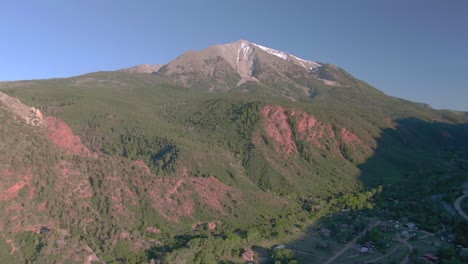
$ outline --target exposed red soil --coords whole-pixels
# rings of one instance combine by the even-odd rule
[[[273,139],[274,145],[277,151],[287,157],[298,152],[296,144],[299,140],[307,142],[307,146],[312,155],[317,156],[318,154],[314,149],[319,149],[326,152],[335,157],[343,157],[340,148],[342,143],[354,149],[361,149],[368,152],[373,149],[364,143],[358,136],[346,128],[342,128],[340,132],[341,140],[339,140],[331,124],[322,123],[314,116],[302,111],[286,109],[280,106],[271,106],[267,105],[262,109],[263,119],[263,127],[269,137]],[[292,133],[296,130],[295,135]]]
[[[278,150],[287,155],[298,153],[296,144],[293,139],[293,134],[290,125],[288,121],[288,116],[285,109],[281,107],[273,106],[266,106],[262,109],[262,113],[265,121],[264,124],[265,130],[270,138],[271,138],[276,142],[279,149]]]
[[[43,212],[45,212],[47,209],[48,201],[45,201],[37,205],[37,207],[36,207],[38,211]]]
[[[209,207],[222,213],[225,213],[223,208],[222,203],[228,196],[228,194],[235,199],[237,197],[241,197],[237,190],[220,182],[216,177],[212,176],[208,178],[192,178],[191,182],[194,189],[200,198],[202,202],[209,206]]]
[[[365,143],[356,135],[350,131],[346,128],[342,128],[341,131],[341,136],[342,144],[352,150],[355,150],[352,156],[354,162],[358,162],[360,163],[365,162],[365,161],[373,151],[373,147]]]
[[[90,203],[90,199],[94,194],[89,178],[93,176],[75,169],[72,164],[66,161],[62,161],[54,167],[60,176],[56,179],[54,187],[56,192],[62,194],[62,201],[73,207],[73,202],[79,201],[80,206],[84,206],[90,208],[94,207]],[[120,175],[105,175],[103,181],[106,184],[102,186],[108,194],[111,202],[110,207],[113,217],[124,216],[128,222],[134,213],[129,208],[129,206],[136,206],[138,202],[138,196],[130,189],[128,185]],[[111,159],[107,162],[113,162]],[[45,204],[40,207],[44,208]]]
[[[140,160],[136,160],[132,162],[132,165],[136,166],[140,168],[146,172],[147,174],[151,174],[151,169],[149,167],[144,161]]]
[[[149,233],[157,234],[161,234],[161,230],[155,227],[148,227],[147,229],[146,227],[146,232]]]
[[[17,197],[20,190],[27,185],[30,187],[30,196],[35,194],[33,193],[31,194],[32,189],[30,182],[32,179],[32,175],[28,174],[24,176],[16,175],[8,170],[4,169],[1,174],[2,178],[0,185],[1,192],[0,193],[0,201],[9,201]],[[17,179],[21,179],[18,182]]]
[[[36,191],[36,189],[31,183],[30,188],[29,195],[29,199],[33,199]]]
[[[11,253],[17,252],[18,250],[15,245],[13,240],[12,239],[8,239],[4,234],[3,237],[7,244],[8,243],[10,245],[11,249]]]
[[[392,118],[388,117],[386,118],[385,119],[386,123],[388,127],[392,129],[396,129],[397,125]]]
[[[66,149],[69,154],[75,154],[85,156],[92,156],[92,153],[82,143],[80,137],[75,135],[71,129],[66,123],[61,120],[51,116],[50,116],[45,119],[45,124],[47,127],[49,132],[48,135],[49,139],[56,145],[62,148]]]
[[[138,199],[135,193],[122,181],[121,177],[114,175],[110,176],[106,176],[105,179],[106,184],[110,187],[111,193],[112,209],[115,215],[132,216],[135,214],[128,209],[129,204],[134,206],[137,205],[137,201]]]
[[[297,125],[298,135],[298,139],[304,140],[312,145],[321,149],[325,149],[327,144],[335,155],[340,155],[339,147],[334,130],[330,124],[324,124],[316,119],[315,117],[305,112],[299,111],[291,111],[291,118],[295,119]]]
[[[180,178],[172,178],[170,179],[156,179],[152,187],[150,187],[148,193],[152,201],[153,208],[157,210],[163,217],[170,221],[178,222],[180,217],[190,217],[193,213],[195,204],[189,196],[191,194],[190,190],[184,188],[180,188],[182,184],[185,180]]]
[[[33,175],[28,171],[14,172],[7,167],[0,164],[3,168],[0,172],[0,207],[2,207],[2,216],[0,219],[0,230],[4,230],[8,233],[17,233],[25,231],[35,231],[33,226],[37,223],[47,222],[46,216],[39,216],[31,213],[31,202],[34,197],[36,189],[32,186]],[[18,197],[21,191],[26,191],[27,196]],[[11,243],[13,250],[15,245]]]
[[[346,128],[342,128],[341,132],[341,136],[344,143],[349,143],[347,144],[356,143],[362,143],[362,142],[355,134],[351,132]]]
[[[296,119],[298,120],[297,127],[299,134],[303,135],[307,133],[307,131],[311,129],[315,126],[317,125],[321,125],[321,123],[313,116],[309,116],[308,113],[302,112],[293,112],[293,115],[296,115]]]
[[[340,158],[344,158],[341,150],[344,144],[351,149],[360,150],[355,155],[354,159],[364,160],[372,151],[372,147],[366,144],[355,134],[347,128],[342,128],[337,135],[331,124],[323,123],[314,116],[306,112],[292,109],[287,109],[280,106],[267,106],[262,109],[263,119],[262,123],[265,131],[269,137],[273,140],[273,144],[277,152],[282,153],[283,157],[288,157],[298,152],[297,144],[301,141],[301,143],[308,143],[305,146],[310,154],[316,157],[320,156],[320,152],[325,152],[332,157]],[[274,161],[269,162],[275,167]]]
[[[48,226],[52,227],[57,226],[57,223],[45,217],[40,216],[29,213],[30,208],[21,204],[10,203],[4,207],[2,211],[2,216],[0,226],[1,226],[10,233],[18,233],[26,231],[31,231],[35,232],[42,226]]]
[[[19,190],[23,188],[26,184],[26,182],[24,181],[20,181],[9,188],[3,191],[2,195],[0,196],[0,200],[7,201],[17,197]]]
[[[54,166],[61,176],[57,180],[55,187],[56,191],[63,194],[64,201],[65,201],[71,204],[73,199],[70,197],[74,196],[79,199],[85,199],[89,198],[93,196],[93,192],[87,176],[81,172],[73,169],[71,163],[63,161]]]
[[[192,230],[195,230],[206,227],[209,230],[215,230],[220,224],[221,226],[221,222],[198,222],[192,225]]]
[[[265,106],[262,111],[264,119],[263,126],[269,137],[273,139],[278,151],[288,156],[298,153],[298,152],[293,133],[293,128],[291,123],[295,124],[297,133],[296,140],[304,140],[314,146],[324,150],[326,145],[328,145],[328,149],[332,150],[333,154],[340,155],[339,146],[333,129],[330,124],[323,124],[313,116],[303,111],[289,110],[279,106]]]
[[[215,177],[204,178],[190,177],[187,169],[183,168],[180,172],[181,176],[175,178],[155,179],[153,183],[148,188],[148,193],[152,201],[153,208],[160,212],[163,217],[170,221],[178,222],[180,217],[191,217],[195,211],[195,197],[197,196],[200,203],[209,207],[221,213],[225,213],[224,209],[222,204],[230,199],[239,199],[241,195],[239,191],[222,183]]]

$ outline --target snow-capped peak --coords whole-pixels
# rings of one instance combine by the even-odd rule
[[[238,62],[244,61],[248,60],[249,55],[252,53],[253,49],[251,49],[251,45],[249,45],[249,43],[245,41],[241,42],[241,45],[238,51],[237,63]]]
[[[288,54],[284,52],[280,51],[270,48],[256,44],[252,44],[267,52],[271,54],[281,58],[287,60],[289,54]]]
[[[288,53],[274,49],[270,48],[257,44],[244,40],[238,40],[241,44],[241,49],[247,49],[245,48],[252,45],[259,48],[268,53],[280,58],[294,63],[307,69],[311,71],[321,66],[319,63],[313,61],[305,60]],[[239,51],[241,54],[240,50]]]

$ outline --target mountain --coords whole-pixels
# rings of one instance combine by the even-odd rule
[[[331,69],[328,65],[302,59],[290,54],[243,40],[240,40],[232,43],[213,46],[201,51],[190,51],[163,66],[157,74],[169,76],[175,80],[176,84],[210,90],[229,90],[250,83],[259,83],[267,86],[276,85],[282,85],[281,92],[285,95],[288,91],[288,86],[297,86],[303,95],[310,96],[312,83],[321,83],[332,86],[342,85],[336,81],[340,77],[325,73]]]
[[[388,96],[336,66],[301,59],[286,53],[241,40],[236,42],[185,53],[158,70],[97,72],[68,78],[0,83],[0,211],[0,262],[11,263],[37,262],[42,263],[84,262],[139,263],[154,259],[167,263],[193,263],[242,262],[241,254],[253,246],[270,245],[298,237],[312,222],[325,221],[332,215],[354,217],[353,213],[381,219],[407,218],[426,230],[436,230],[441,226],[455,225],[434,211],[432,195],[455,190],[466,178],[466,166],[468,158],[468,118],[464,112],[434,110],[425,105]]]
[[[426,113],[425,105],[412,103],[388,96],[366,83],[357,79],[342,69],[334,65],[302,59],[291,54],[266,47],[244,40],[239,40],[231,43],[212,46],[200,51],[188,51],[162,67],[153,74],[166,78],[171,84],[186,87],[197,90],[213,92],[234,91],[265,97],[284,99],[294,102],[335,103],[366,107],[368,111],[386,111],[387,116],[397,113],[420,111],[420,115]],[[401,108],[407,108],[403,112]]]
[[[159,70],[163,65],[161,64],[152,65],[146,64],[141,64],[128,68],[119,70],[119,71],[133,73],[149,73],[158,72]]]

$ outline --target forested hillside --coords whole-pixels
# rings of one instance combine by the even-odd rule
[[[236,73],[227,54],[216,61],[196,59],[202,63],[238,77],[227,80],[221,74],[202,79],[194,86],[178,86],[186,71],[169,74],[178,64],[169,64],[154,74],[122,71],[94,73],[70,78],[0,83],[1,96],[0,107],[0,175],[1,179],[0,256],[9,263],[72,263],[77,262],[138,263],[156,260],[168,263],[242,263],[241,255],[256,245],[271,244],[286,239],[335,214],[364,212],[367,217],[407,217],[427,228],[436,230],[451,217],[437,215],[426,198],[441,192],[454,192],[467,179],[465,162],[468,158],[468,128],[466,115],[458,112],[433,110],[424,105],[390,97],[334,66],[326,64],[307,69],[297,57],[287,57],[289,65],[263,51],[258,51],[255,71]],[[426,201],[410,209],[408,203],[417,200]],[[207,89],[221,83],[222,89]],[[267,77],[282,69],[274,79]],[[402,202],[389,205],[394,199]],[[351,237],[352,231],[341,239]],[[364,216],[351,215],[362,220]]]

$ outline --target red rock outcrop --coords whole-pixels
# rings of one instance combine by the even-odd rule
[[[148,187],[148,193],[152,202],[153,208],[159,212],[163,217],[170,221],[178,222],[181,217],[191,217],[196,210],[195,206],[194,195],[198,196],[199,202],[204,205],[220,213],[226,214],[222,204],[229,199],[241,199],[240,191],[226,185],[213,176],[207,178],[195,177],[189,177],[187,169],[181,169],[181,176],[174,178],[155,179]],[[156,188],[153,186],[159,186]]]
[[[287,156],[298,153],[297,147],[293,139],[293,135],[292,131],[291,126],[288,120],[289,118],[284,108],[275,106],[266,106],[262,109],[262,113],[264,118],[264,126],[265,130],[270,138],[274,140],[277,144],[278,150],[287,155]]]
[[[329,124],[323,123],[314,116],[306,112],[289,109],[279,106],[273,106],[267,105],[262,109],[263,121],[263,127],[268,136],[273,140],[274,146],[278,152],[283,154],[286,157],[299,154],[298,144],[301,142],[307,144],[303,145],[314,155],[318,150],[328,152],[330,156],[339,157],[343,157],[340,149],[343,144],[353,148],[361,148],[367,151],[371,151],[370,147],[363,143],[361,139],[347,128],[342,128],[339,136],[335,133],[335,129]]]
[[[50,116],[45,119],[45,124],[48,129],[48,138],[56,145],[64,149],[66,149],[69,154],[73,154],[85,156],[92,156],[92,154],[87,147],[82,144],[80,137],[75,135],[70,127],[66,123],[61,120],[51,116]]]

